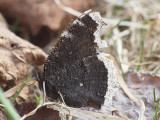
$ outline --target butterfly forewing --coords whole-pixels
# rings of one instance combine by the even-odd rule
[[[94,33],[97,31],[98,23],[89,15],[93,12],[88,12],[83,15],[79,18],[74,21],[62,34],[56,46],[47,59],[44,66],[44,79],[46,86],[46,90],[47,96],[51,97],[51,98],[55,99],[59,98],[58,91],[61,93],[65,102],[68,106],[79,107],[86,106],[88,101],[93,102],[100,105],[104,102],[104,97],[106,93],[108,85],[107,84],[108,76],[107,78],[108,72],[103,62],[98,59],[97,54],[97,43],[95,43],[95,37]]]

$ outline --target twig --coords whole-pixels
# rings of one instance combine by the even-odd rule
[[[43,95],[42,104],[44,104],[46,100],[46,92],[45,85],[45,81],[43,81]]]

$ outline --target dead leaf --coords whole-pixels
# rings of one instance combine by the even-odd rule
[[[136,96],[140,98],[144,101],[146,109],[145,110],[145,114],[144,116],[148,119],[152,119],[154,118],[155,110],[156,103],[154,101],[153,92],[153,88],[155,88],[156,92],[156,98],[157,100],[160,96],[160,77],[152,75],[148,73],[143,73],[130,71],[125,74],[126,78],[126,83],[130,89],[132,93]],[[134,107],[133,109],[135,109]]]
[[[26,118],[25,120],[61,120],[59,116],[59,112],[55,110],[53,110],[45,106],[39,109],[38,110],[36,113]],[[20,115],[20,116],[24,116],[23,115],[28,113],[35,109],[37,105],[35,104],[37,103],[29,102],[24,102],[20,104],[15,104],[15,107],[17,111]],[[0,120],[9,120],[9,119],[3,110],[0,109]]]
[[[21,84],[17,85],[10,89],[5,92],[4,93],[5,97],[12,97],[19,89],[20,91],[20,89],[23,85],[23,83],[19,83]]]
[[[5,19],[1,13],[0,14],[0,26],[7,28],[8,28],[8,25]]]
[[[150,85],[151,85],[156,88],[159,89],[160,92],[160,85],[159,87],[160,81],[160,77],[151,75],[152,74],[146,73],[138,73],[131,71],[130,71],[126,73],[126,77],[127,81],[126,79],[127,84],[131,87],[133,86],[133,84],[137,86],[141,85],[141,87],[140,88],[149,86]]]
[[[39,47],[33,45],[27,41],[22,39],[18,37],[14,34],[5,28],[1,27],[0,28],[0,67],[0,85],[2,85],[4,87],[8,86],[10,84],[16,84],[16,85],[20,83],[21,82],[17,80],[23,79],[27,74],[28,72],[28,70],[31,66],[30,62],[32,61],[33,64],[33,62],[37,65],[42,65],[44,62],[47,56]],[[25,57],[22,53],[18,48],[12,46],[16,43],[21,50],[22,50],[25,55]],[[31,61],[28,61],[27,59],[28,57]],[[13,88],[13,85],[12,86]]]
[[[156,104],[154,101],[153,92],[153,88],[155,88],[156,92],[156,99],[160,98],[160,77],[151,75],[152,74],[147,73],[143,73],[131,71],[130,71],[125,74],[126,82],[127,85],[131,93],[138,98],[142,99],[145,105],[144,119],[150,120],[154,118]],[[115,115],[131,119],[135,120],[136,119],[139,117],[139,104],[136,103],[131,100],[128,97],[121,88],[116,92],[116,94],[113,98],[112,105],[107,105],[100,107],[102,108],[102,112],[108,114],[112,114],[112,111],[118,111],[118,113],[113,114]]]
[[[20,89],[24,84],[25,83],[21,83],[19,84],[4,92],[5,97],[9,98],[10,97],[11,97],[20,90]],[[34,82],[34,85],[38,87],[38,82]],[[33,81],[29,81],[28,84],[33,84]],[[23,89],[25,90],[21,90],[27,92],[28,94],[28,88],[27,90]],[[24,87],[29,87],[27,85]],[[21,96],[21,93],[20,94]],[[28,97],[28,96],[27,95],[27,97]]]
[[[45,105],[44,107],[43,107],[39,109],[38,110],[35,114],[32,115],[25,119],[26,120],[39,120],[37,119],[44,120],[60,120],[59,113],[58,111],[54,110],[51,109],[46,107]],[[25,102],[21,104],[16,104],[15,107],[20,115],[20,116],[24,116],[23,115],[28,113],[35,109],[37,105],[35,104],[37,103],[27,102],[29,103]]]
[[[17,0],[1,0],[0,3],[0,10],[6,15],[11,18],[20,20],[20,23],[30,30],[31,30],[32,34],[35,35],[40,31],[41,27],[46,26],[52,30],[56,31],[57,30],[65,26],[70,20],[73,16],[66,13],[62,10],[55,4],[54,0],[31,0],[25,0],[21,1]],[[86,1],[82,0],[61,0],[61,2],[65,5],[81,12],[89,9],[95,4],[95,0],[90,0]]]

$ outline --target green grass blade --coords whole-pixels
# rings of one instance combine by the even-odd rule
[[[140,64],[142,63],[142,59],[144,51],[144,39],[142,39],[142,44],[141,42],[142,47],[140,55],[138,64],[136,69],[137,73],[140,69]]]
[[[39,105],[41,100],[40,95],[37,100],[37,107]]]
[[[125,76],[124,69],[123,71],[122,65],[120,59],[119,54],[117,50],[117,48],[115,42],[114,43],[114,48],[116,52],[117,58],[120,65],[120,68],[122,72],[122,76],[124,80],[125,81],[126,81]]]
[[[22,86],[14,97],[11,102],[13,103],[17,97],[26,85],[29,81],[31,78],[33,74],[31,74],[27,79],[25,82]]]
[[[157,118],[157,114],[159,109],[159,103],[160,99],[159,97],[158,102],[156,108],[155,115],[154,116],[154,120],[158,120],[155,118]]]
[[[156,102],[156,97],[155,92],[155,88],[153,88],[153,90],[154,102]]]
[[[113,12],[111,18],[115,17],[122,8],[122,6],[117,6]]]
[[[152,74],[155,75],[160,71],[160,68],[159,67],[156,71],[155,69],[155,72]]]
[[[129,21],[131,19],[129,18],[125,18],[123,19],[122,19],[113,27],[109,33],[108,37],[111,38],[113,36],[113,32],[114,28],[118,27],[121,22],[124,21]]]
[[[0,86],[0,102],[6,107],[4,108],[6,113],[10,119],[11,120],[19,120],[20,118],[20,117],[13,106],[12,105],[10,101],[4,96],[3,91]]]
[[[19,19],[15,19],[17,20],[14,22],[14,25],[12,30],[15,34],[17,31],[19,23]]]
[[[115,42],[113,40],[115,50],[116,52],[117,57],[118,55],[117,59],[118,57],[118,61],[120,65],[120,68],[122,72],[122,76],[124,80],[125,81],[126,81],[124,72],[121,64],[119,56]],[[127,21],[131,19],[129,18],[125,18],[121,20],[120,20],[114,28],[113,27],[109,34],[109,38],[112,38],[113,34],[113,29],[119,26],[119,24],[123,21]]]

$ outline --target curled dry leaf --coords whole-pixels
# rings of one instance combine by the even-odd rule
[[[42,65],[44,62],[47,56],[40,48],[33,45],[25,40],[22,39],[18,37],[14,34],[5,28],[1,27],[0,28],[0,67],[0,85],[7,89],[7,85],[13,84],[17,84],[21,81],[18,81],[26,76],[28,72],[28,70],[31,66],[30,61],[27,60],[27,57],[31,59],[31,61],[35,63],[37,65]],[[12,45],[17,44],[20,49],[22,50],[25,55],[25,57],[19,49]]]
[[[57,30],[63,27],[69,22],[72,16],[66,13],[62,10],[55,4],[54,0],[41,0],[43,1],[31,0],[20,1],[18,0],[1,0],[0,3],[0,10],[8,16],[14,19],[19,19],[21,24],[22,24],[31,31],[33,35],[36,35],[39,31],[41,27],[46,26],[52,30]],[[89,0],[84,2],[84,0],[61,0],[62,4],[75,9],[76,10],[80,11],[84,11],[88,9],[90,9],[90,7],[94,5],[95,1],[96,0]]]

